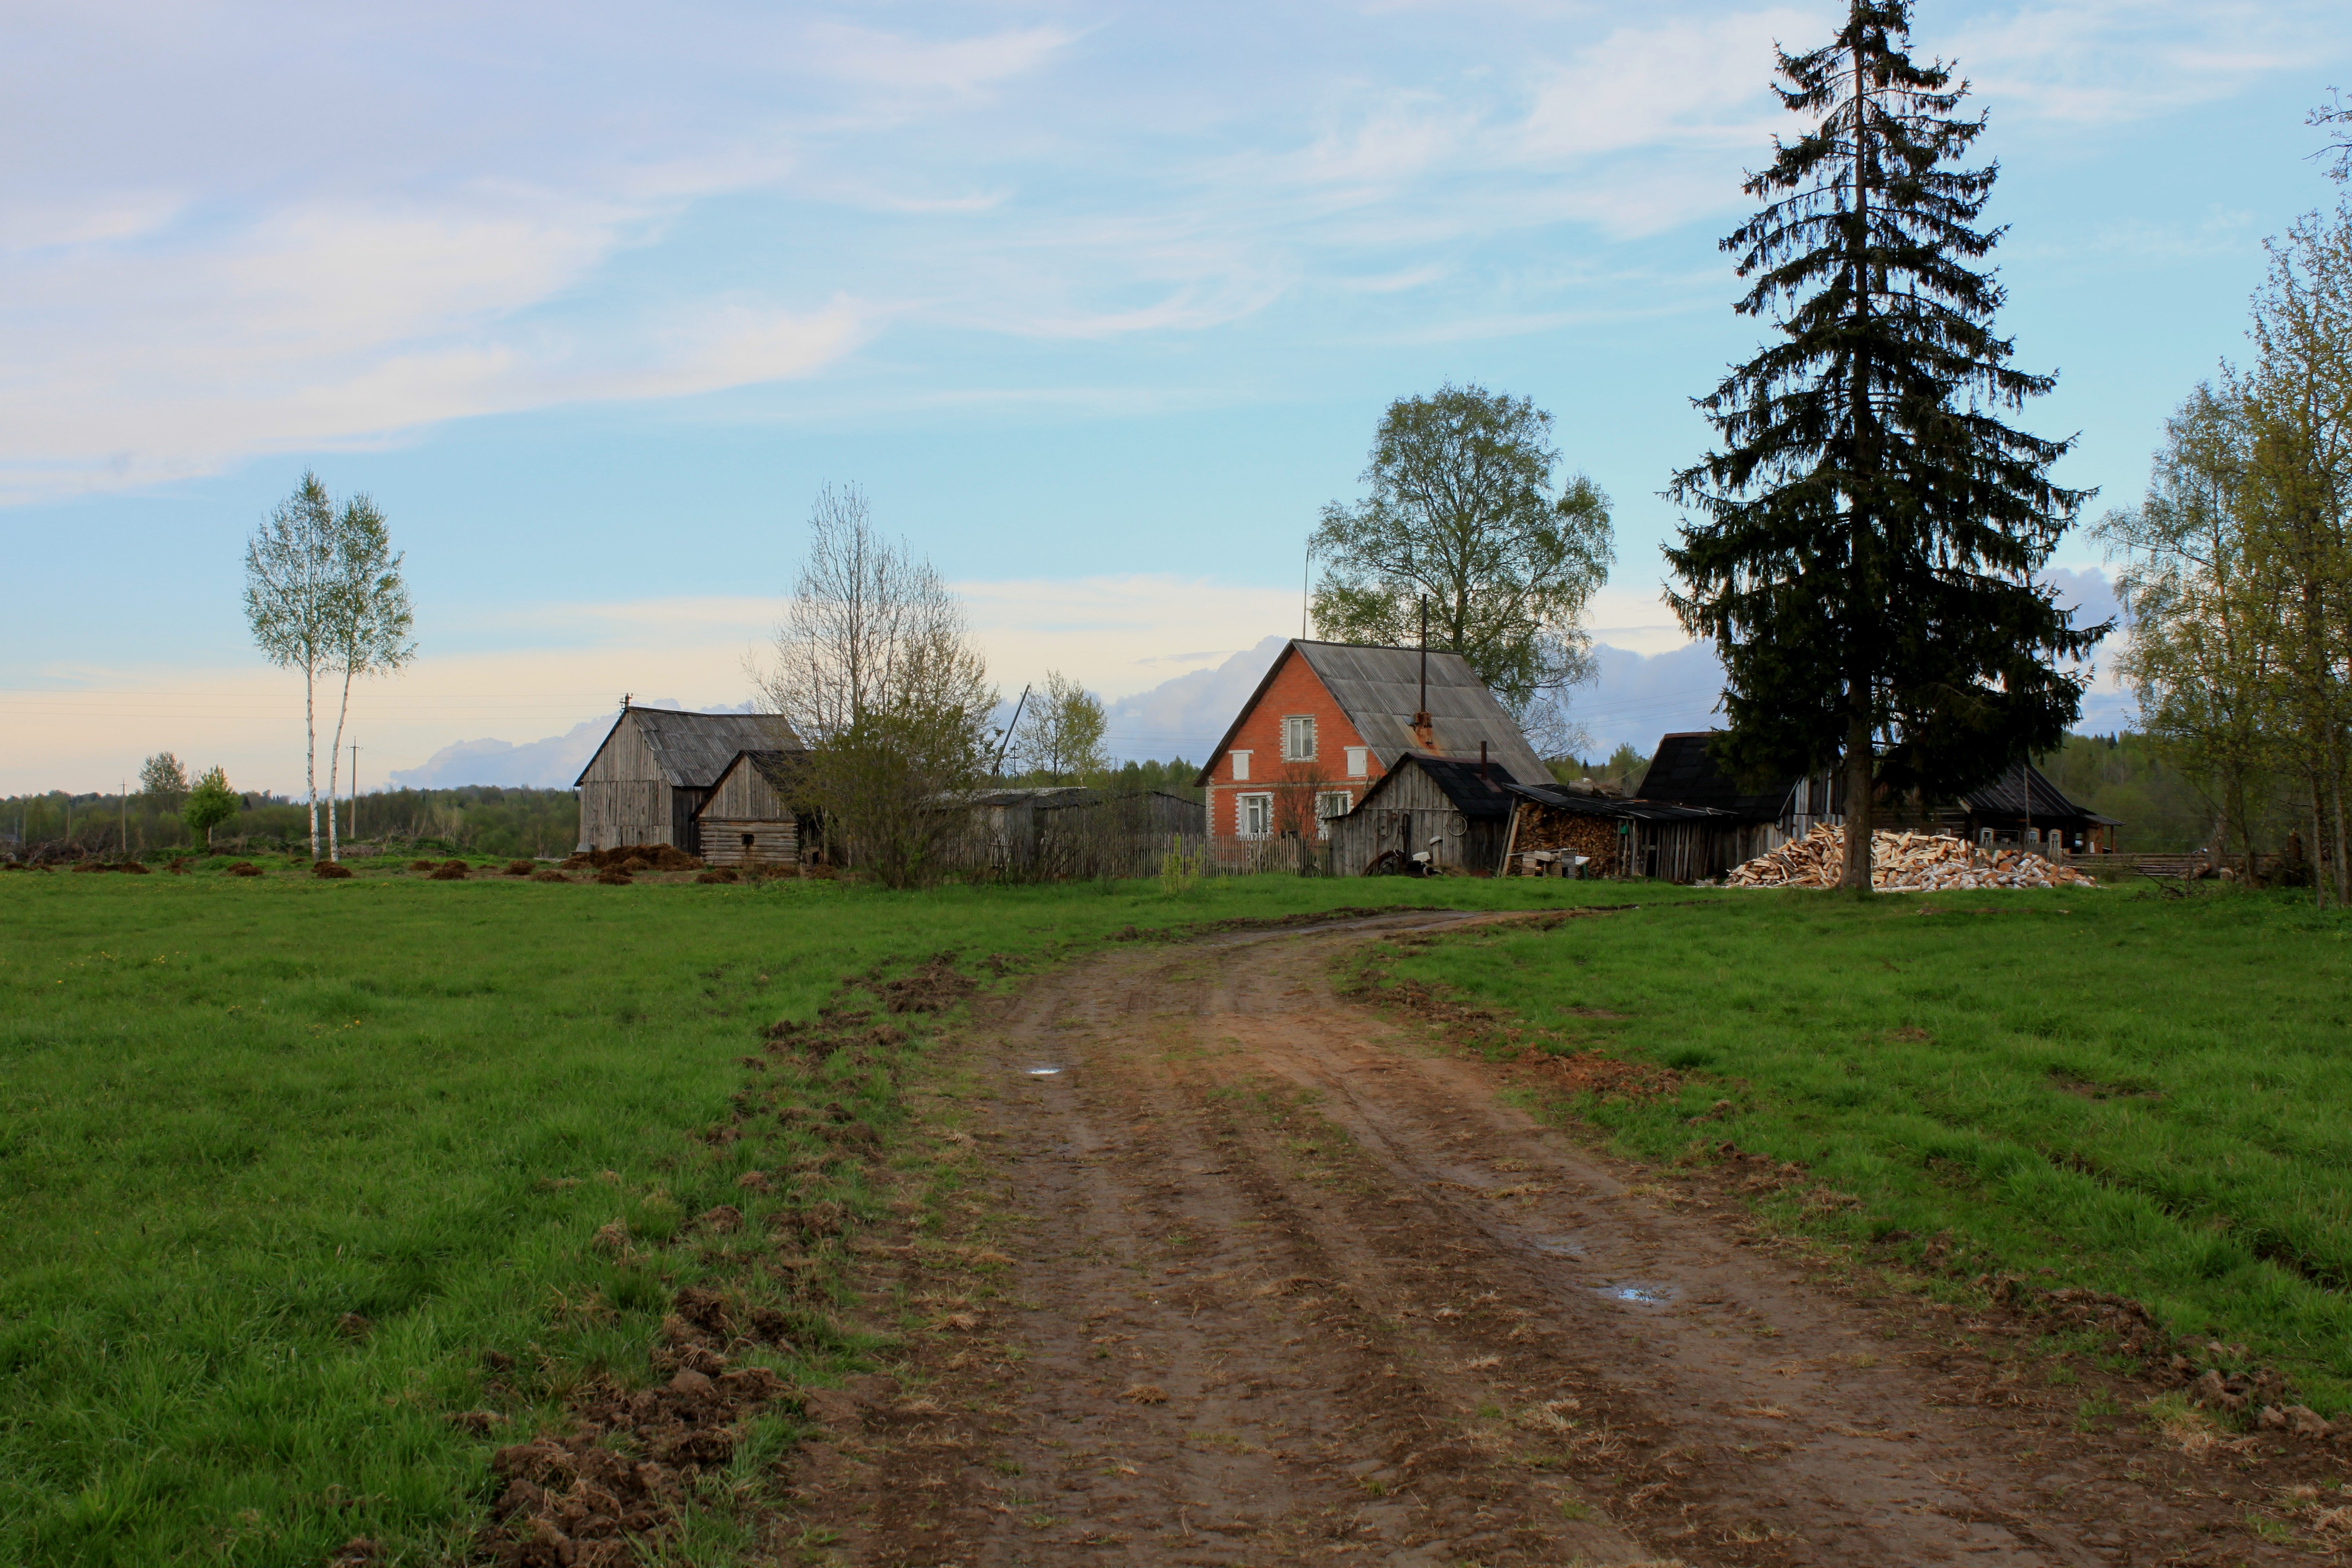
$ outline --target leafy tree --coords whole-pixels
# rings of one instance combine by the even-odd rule
[[[272,664],[301,672],[305,682],[306,774],[311,857],[319,854],[315,691],[318,676],[331,659],[338,580],[336,565],[336,521],[331,497],[314,472],[306,470],[295,491],[274,510],[248,543],[246,564],[245,607],[257,645]]]
[[[1399,398],[1383,414],[1363,479],[1371,494],[1358,506],[1327,505],[1310,546],[1325,568],[1310,606],[1319,634],[1337,640],[1406,647],[1418,639],[1420,605],[1428,602],[1431,646],[1460,653],[1517,719],[1590,674],[1590,644],[1578,621],[1592,592],[1605,580],[1613,548],[1608,499],[1580,473],[1552,491],[1559,454],[1550,444],[1551,416],[1526,398],[1448,384],[1431,396]]]
[[[941,805],[979,787],[991,775],[995,737],[988,723],[996,700],[960,605],[933,567],[877,534],[861,491],[823,491],[812,513],[810,549],[776,642],[774,663],[759,676],[762,693],[807,743],[802,802],[826,820],[828,852],[845,854],[890,887],[919,885],[941,874],[949,841],[964,829],[961,814]]]
[[[173,752],[163,752],[150,757],[142,765],[140,775],[141,793],[155,798],[169,807],[175,806],[179,798],[188,794],[191,787],[184,766]]]
[[[327,668],[341,676],[338,717],[330,758],[328,858],[339,858],[337,818],[331,804],[336,795],[352,681],[357,678],[394,672],[414,658],[413,615],[402,569],[404,555],[392,550],[385,519],[370,498],[362,493],[348,500],[334,519],[331,592],[324,634]]]
[[[2107,627],[2081,629],[2034,579],[2086,496],[2053,484],[2048,469],[2070,446],[2007,426],[1998,415],[2049,390],[2055,378],[2018,372],[1991,324],[2003,292],[1980,262],[2000,233],[1976,227],[1998,170],[1953,168],[1985,122],[1951,118],[1966,90],[1941,64],[1910,59],[1906,0],[1855,0],[1830,45],[1779,58],[1783,105],[1815,122],[1744,187],[1766,205],[1723,243],[1751,286],[1736,309],[1774,321],[1780,336],[1697,402],[1725,445],[1675,476],[1669,496],[1700,513],[1666,553],[1683,585],[1671,600],[1687,630],[1715,640],[1727,670],[1721,762],[1738,775],[1808,772],[1843,761],[1847,777],[1846,887],[1869,892],[1874,793],[1880,786],[1947,795],[1980,784],[2028,752],[2054,746],[2078,711],[2084,679],[2058,664],[2085,655]]]
[[[1077,682],[1055,671],[1048,671],[1045,692],[1034,694],[1014,738],[1014,752],[1024,767],[1054,783],[1079,783],[1108,772],[1108,759],[1103,746],[1108,721],[1102,702]]]
[[[213,827],[237,816],[241,806],[241,798],[230,789],[223,768],[216,765],[204,773],[196,782],[182,809],[182,818],[194,837],[208,843]]]
[[[2119,664],[2139,703],[2142,723],[2173,763],[2207,791],[2219,807],[2216,842],[2237,834],[2250,879],[2255,867],[2253,834],[2263,777],[2272,761],[2270,707],[2275,682],[2272,577],[2251,554],[2248,528],[2254,440],[2243,391],[2200,385],[2168,421],[2146,500],[2137,509],[2110,510],[2095,532],[2125,563],[2116,585],[2130,622],[2131,638]]]

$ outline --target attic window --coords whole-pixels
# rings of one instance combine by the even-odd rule
[[[1230,752],[1232,778],[1236,782],[1249,781],[1252,752],[1244,750],[1237,750]]]
[[[1316,721],[1312,715],[1295,715],[1284,718],[1282,737],[1282,759],[1286,762],[1314,761],[1316,754]]]
[[[1351,778],[1363,778],[1369,775],[1369,747],[1346,747],[1348,776]]]

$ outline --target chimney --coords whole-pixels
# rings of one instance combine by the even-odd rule
[[[1480,748],[1480,774],[1482,783],[1489,783],[1488,765],[1488,742],[1482,738]]]
[[[1423,750],[1433,750],[1431,720],[1426,704],[1427,668],[1427,598],[1423,595],[1419,601],[1420,621],[1420,663],[1418,704],[1412,725],[1417,742]]]

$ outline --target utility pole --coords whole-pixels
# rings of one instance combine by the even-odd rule
[[[1309,616],[1312,549],[1312,536],[1310,532],[1302,565],[1302,605],[1301,640],[1306,639],[1309,632]]]
[[[1413,720],[1414,730],[1423,732],[1423,744],[1427,745],[1426,732],[1432,723],[1426,708],[1427,662],[1427,634],[1428,608],[1427,598],[1425,595],[1419,597],[1420,635],[1419,687],[1418,705]]]

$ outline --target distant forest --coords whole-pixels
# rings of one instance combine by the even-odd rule
[[[352,832],[352,801],[336,803],[343,837],[366,848],[446,848],[489,855],[562,857],[577,843],[578,803],[572,790],[468,785],[458,788],[384,792],[359,797],[357,834]],[[2092,810],[2121,820],[2120,849],[2178,852],[2200,847],[2212,832],[2213,810],[2188,780],[2161,759],[2147,737],[2070,735],[2062,749],[2036,763],[2064,793]],[[0,845],[69,844],[90,854],[157,857],[193,847],[172,799],[138,795],[50,794],[0,798]],[[282,796],[250,795],[238,816],[215,831],[215,845],[239,849],[292,847],[307,839],[307,808]],[[1159,790],[1197,801],[1197,764],[1181,761],[1129,763],[1081,782],[1114,792]],[[1626,745],[1604,761],[1554,763],[1557,777],[1597,776],[1637,784],[1648,761]],[[1034,786],[1082,781],[1030,773],[1006,776],[1005,784]],[[2273,841],[2287,830],[2282,813]]]

